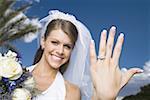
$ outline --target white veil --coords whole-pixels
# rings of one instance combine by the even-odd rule
[[[82,100],[90,100],[92,93],[92,82],[90,76],[90,68],[89,53],[89,49],[90,43],[92,39],[92,38],[89,31],[80,21],[76,20],[76,19],[73,15],[67,14],[64,13],[57,10],[51,10],[48,16],[40,20],[40,24],[41,23],[43,27],[40,32],[40,36],[39,37],[43,36],[47,27],[47,26],[49,23],[51,21],[55,19],[62,19],[67,20],[73,23],[76,27],[78,31],[78,38],[76,42],[73,50],[71,54],[71,56],[68,67],[65,73],[64,74],[64,78],[72,83],[76,84],[80,88],[82,96]]]

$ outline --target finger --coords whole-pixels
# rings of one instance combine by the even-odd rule
[[[125,73],[123,76],[122,83],[122,87],[129,82],[129,81],[135,74],[142,73],[144,71],[142,69],[138,68],[132,68],[130,69],[126,72]]]
[[[116,27],[112,26],[109,32],[109,34],[107,42],[107,47],[106,54],[106,58],[109,58],[107,59],[111,58],[113,45],[114,43],[114,38],[116,31]]]
[[[116,45],[115,46],[112,59],[113,59],[114,63],[114,64],[118,65],[119,60],[121,52],[124,39],[124,35],[125,34],[121,33],[118,38],[117,41]]]
[[[104,58],[106,53],[106,38],[107,32],[108,31],[104,30],[101,32],[101,36],[99,46],[99,53],[98,54],[100,58]]]
[[[91,40],[90,49],[90,58],[91,66],[95,64],[96,62],[96,58],[97,60],[96,56],[95,45],[94,40]]]

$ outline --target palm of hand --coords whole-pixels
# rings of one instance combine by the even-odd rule
[[[106,100],[110,100],[115,99],[115,98],[121,89],[129,80],[135,73],[143,72],[138,68],[133,68],[124,73],[122,73],[119,67],[119,60],[121,51],[124,38],[124,35],[122,34],[120,34],[117,40],[117,42],[114,49],[113,54],[112,53],[114,39],[115,31],[116,33],[116,28],[114,27],[112,27],[109,32],[109,36],[106,44],[106,40],[107,35],[106,37],[107,32],[106,30],[102,31],[101,35],[100,44],[98,60],[95,51],[95,47],[93,42],[91,43],[90,50],[91,71],[92,81],[93,81],[94,89],[96,92],[98,98],[101,99]]]
[[[91,68],[91,73],[93,77],[92,76],[93,80],[93,83],[96,88],[95,88],[99,95],[100,93],[102,97],[107,97],[108,95],[108,98],[115,98],[115,97],[118,93],[121,87],[122,87],[121,85],[125,83],[122,83],[123,81],[121,72],[118,67],[119,66],[114,66],[112,63],[112,62],[105,61],[101,62],[102,61],[97,61],[96,65],[93,65],[92,70]],[[96,66],[98,67],[95,67]],[[96,68],[93,68],[94,67]]]

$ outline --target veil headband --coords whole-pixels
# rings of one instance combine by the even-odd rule
[[[73,23],[76,27],[78,31],[78,37],[73,50],[71,54],[71,55],[67,69],[64,74],[64,78],[72,83],[76,84],[80,89],[81,90],[82,98],[83,99],[89,100],[92,94],[92,83],[91,81],[89,68],[90,66],[89,53],[89,49],[90,43],[92,39],[92,38],[89,31],[80,21],[76,20],[76,18],[72,15],[68,14],[68,13],[66,14],[57,10],[53,10],[49,12],[49,15],[44,18],[40,20],[40,24],[41,22],[42,26],[44,26],[40,31],[40,39],[44,34],[46,30],[47,26],[52,20],[57,19],[61,19],[69,21]]]

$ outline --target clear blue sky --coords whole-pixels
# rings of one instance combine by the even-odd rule
[[[41,18],[47,15],[50,9],[58,9],[62,11],[70,13],[76,16],[78,20],[79,20],[86,25],[89,29],[91,33],[94,40],[95,40],[97,49],[98,49],[98,44],[100,32],[103,28],[108,29],[114,24],[117,28],[117,35],[118,37],[118,33],[123,32],[125,35],[125,41],[120,61],[120,66],[124,66],[128,68],[131,67],[135,66],[142,67],[146,61],[150,60],[150,5],[149,7],[150,3],[148,0],[96,0],[40,0],[40,3],[34,2],[32,7],[27,11],[27,15],[30,16],[35,16]],[[36,52],[37,46],[37,41],[35,40],[31,43],[24,43],[16,40],[16,44],[18,48],[21,53],[23,65],[24,65],[28,66],[32,64],[35,52]]]

